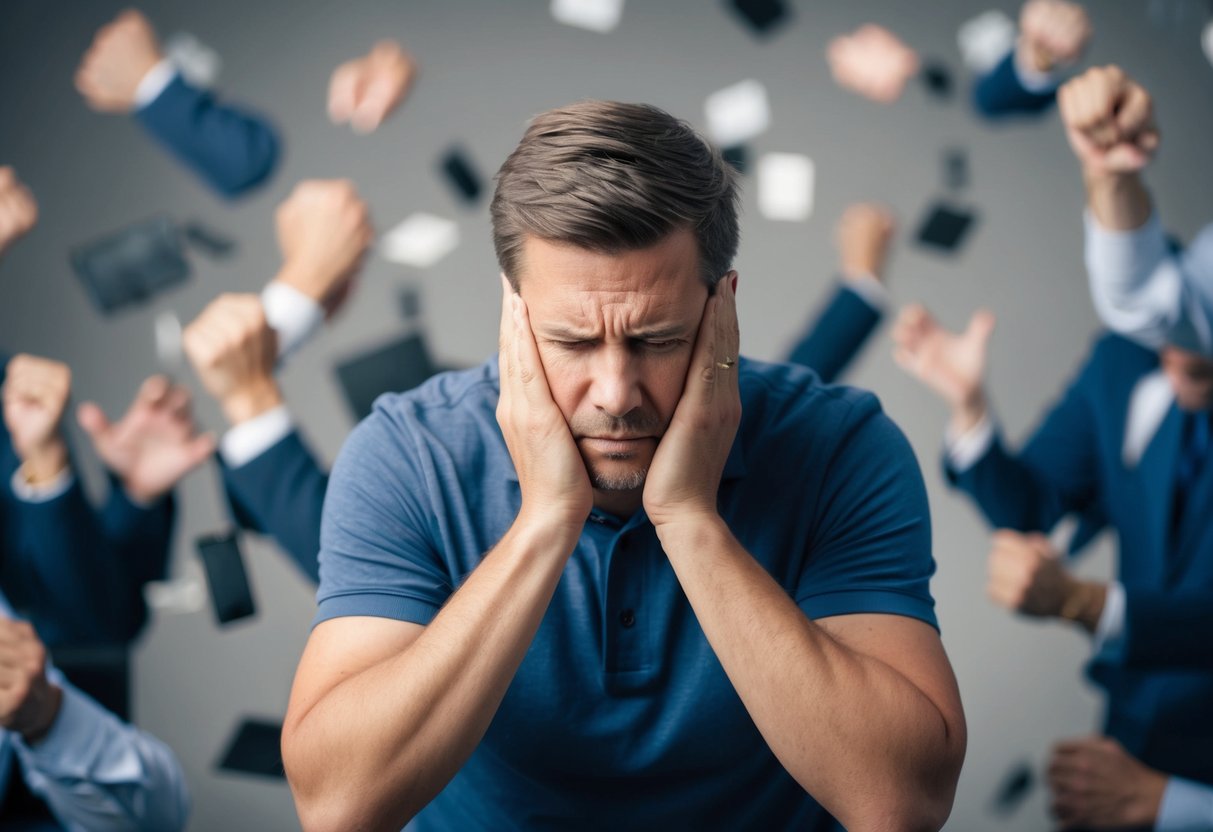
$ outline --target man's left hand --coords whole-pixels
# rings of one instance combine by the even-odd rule
[[[191,398],[188,389],[173,385],[165,376],[153,376],[145,381],[121,421],[111,424],[99,406],[91,402],[81,405],[77,414],[80,425],[90,437],[99,456],[108,468],[121,479],[128,495],[136,501],[146,504],[154,501],[169,491],[189,472],[204,461],[214,452],[216,441],[213,434],[198,435],[191,414]]]
[[[1094,736],[1064,741],[1055,746],[1048,770],[1048,782],[1051,794],[1051,811],[1065,829],[1083,828],[1100,829],[1151,827],[1155,824],[1168,777],[1164,774],[1149,768],[1133,757],[1113,738]]]
[[[664,525],[717,517],[717,495],[724,466],[734,441],[741,418],[741,404],[738,379],[739,331],[735,300],[735,273],[731,272],[717,283],[716,292],[707,301],[680,401],[654,455],[643,490],[643,505],[650,521],[659,529]]]

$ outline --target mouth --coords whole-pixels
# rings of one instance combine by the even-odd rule
[[[613,437],[605,436],[601,437],[587,436],[579,440],[582,444],[595,451],[608,456],[625,456],[638,452],[645,444],[653,441],[653,437],[649,436],[625,437]]]

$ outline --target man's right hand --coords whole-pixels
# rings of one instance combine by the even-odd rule
[[[23,473],[29,483],[36,485],[52,481],[68,464],[68,452],[60,427],[71,389],[71,370],[63,363],[22,354],[9,360],[3,390],[3,405],[4,417],[15,453],[23,462]]]
[[[134,109],[136,92],[142,79],[163,59],[152,25],[142,13],[128,8],[98,31],[91,46],[85,54],[75,76],[75,86],[91,108],[100,112],[127,113]]]
[[[851,279],[868,276],[881,280],[889,246],[895,229],[895,223],[891,212],[883,206],[875,203],[856,203],[849,206],[842,215],[836,230],[836,243],[839,254],[840,268],[844,277]]]
[[[46,650],[29,622],[13,620],[0,616],[0,727],[20,734],[27,743],[34,743],[49,731],[58,715],[62,699],[62,691],[48,680],[46,673]]]
[[[17,239],[24,235],[35,225],[38,215],[37,204],[31,192],[17,177],[12,167],[0,165],[0,256]]]
[[[1159,145],[1159,133],[1154,121],[1151,96],[1116,65],[1091,69],[1064,85],[1058,92],[1059,108],[1070,145],[1088,176],[1127,174],[1136,173],[1147,165]]]
[[[275,218],[278,238],[284,261],[281,271],[276,279],[291,286],[318,303],[331,315],[346,297],[374,235],[367,205],[349,180],[305,180],[296,185],[290,196],[278,207]]]
[[[283,400],[273,376],[277,352],[277,335],[267,324],[260,298],[252,294],[224,294],[211,303],[183,332],[183,348],[206,390],[218,400],[230,424],[235,425],[253,418],[281,404]]]
[[[564,416],[553,400],[535,341],[525,302],[502,275],[503,297],[499,347],[500,393],[496,416],[519,479],[523,500],[517,521],[544,525],[569,535],[570,552],[593,506],[593,494],[587,470]]]
[[[942,397],[952,410],[954,431],[963,433],[978,423],[987,411],[983,387],[988,343],[995,324],[994,315],[984,310],[974,313],[964,333],[955,334],[945,330],[923,306],[914,304],[903,309],[894,326],[892,336],[896,346],[893,357],[900,366]]]

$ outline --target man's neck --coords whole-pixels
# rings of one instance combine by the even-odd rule
[[[639,488],[628,491],[603,491],[598,489],[594,489],[594,508],[609,513],[624,519],[628,518],[642,507],[643,499],[643,489]]]

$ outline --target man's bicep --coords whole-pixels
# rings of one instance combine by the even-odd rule
[[[881,662],[906,679],[926,696],[940,712],[949,732],[963,728],[964,717],[957,683],[937,629],[918,619],[899,615],[877,614],[851,614],[818,619],[815,623],[845,647],[858,654]]]
[[[299,664],[292,689],[286,727],[297,726],[316,705],[342,683],[408,649],[425,629],[421,624],[385,618],[364,616],[348,616],[321,621],[312,631]]]

